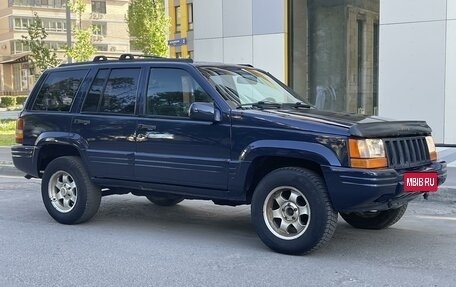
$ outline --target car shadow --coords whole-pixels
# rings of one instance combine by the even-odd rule
[[[235,245],[259,251],[270,252],[260,241],[250,220],[250,206],[245,205],[236,207],[218,206],[208,201],[187,200],[174,207],[162,207],[153,204],[143,197],[112,196],[104,199],[96,217],[88,223],[95,228],[115,226],[116,230],[123,232],[135,232],[139,230],[153,234],[166,232],[169,238],[176,236],[184,236],[197,240],[204,237],[206,243],[212,241],[214,245],[223,244]],[[397,258],[395,254],[407,252],[414,253],[421,249],[435,239],[435,234],[420,230],[407,227],[407,213],[402,221],[390,228],[382,230],[362,230],[353,228],[339,217],[338,225],[335,234],[328,244],[311,255],[317,257],[330,255],[343,257],[348,256],[352,258],[365,258],[367,253],[374,258],[384,258],[388,253],[401,264],[402,260]],[[402,259],[407,261],[407,256]]]

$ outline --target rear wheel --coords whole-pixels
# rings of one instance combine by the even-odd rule
[[[94,216],[98,210],[101,199],[101,190],[95,185],[91,181],[79,157],[72,157],[71,156],[58,158],[49,163],[44,172],[41,185],[43,202],[49,214],[57,221],[64,224],[74,224],[83,222],[88,220]]]
[[[254,191],[251,207],[252,221],[259,237],[266,245],[275,251],[287,254],[300,254],[312,252],[327,242],[332,236],[336,228],[337,220],[337,214],[332,208],[325,185],[321,177],[314,172],[306,169],[293,167],[287,167],[272,171],[262,179]]]
[[[406,204],[396,209],[392,209],[381,211],[375,211],[352,213],[340,213],[342,218],[349,224],[355,228],[366,229],[383,229],[388,227],[396,223],[401,219],[405,212],[407,208],[407,204]]]
[[[172,206],[176,205],[184,200],[184,198],[180,196],[174,195],[165,195],[153,194],[149,194],[145,196],[147,197],[146,198],[153,203],[160,206]]]

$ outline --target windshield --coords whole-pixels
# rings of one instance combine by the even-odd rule
[[[253,105],[258,103],[273,104],[297,104],[305,101],[281,84],[277,80],[265,73],[253,68],[233,66],[235,67],[198,67],[201,72],[220,93],[231,107],[237,107]]]

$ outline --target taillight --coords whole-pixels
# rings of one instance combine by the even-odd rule
[[[16,136],[15,134],[16,143],[21,144],[23,143],[23,136],[24,122],[23,118],[18,118],[16,122]]]

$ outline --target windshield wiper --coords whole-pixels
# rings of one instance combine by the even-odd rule
[[[302,102],[297,102],[295,103],[283,103],[282,106],[283,107],[302,108],[313,108],[313,106],[309,104]]]
[[[246,106],[250,106],[262,109],[271,108],[281,108],[281,104],[275,102],[267,101],[257,101],[259,102],[240,104],[237,107],[237,108],[241,108]]]

